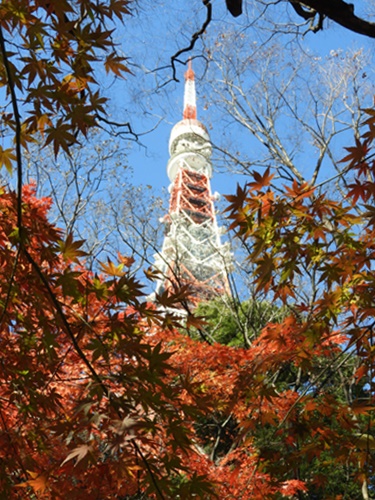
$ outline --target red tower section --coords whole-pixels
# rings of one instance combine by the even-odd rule
[[[190,216],[194,222],[201,223],[209,218],[214,221],[215,216],[213,200],[211,195],[209,179],[206,175],[182,168],[176,176],[174,184],[172,188],[170,203],[169,213],[184,213]]]

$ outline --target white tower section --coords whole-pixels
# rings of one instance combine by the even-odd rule
[[[209,135],[204,125],[197,120],[197,112],[194,73],[189,60],[189,67],[185,74],[185,84],[183,120],[177,123],[172,129],[169,142],[170,159],[167,166],[167,171],[171,184],[171,194],[169,211],[163,220],[165,224],[165,238],[161,252],[155,255],[155,267],[161,271],[162,277],[157,283],[156,294],[186,284],[190,286],[192,301],[196,302],[222,294],[230,294],[227,271],[231,263],[231,256],[228,244],[222,244],[216,218],[210,183],[212,175],[212,166],[211,162],[212,148]]]

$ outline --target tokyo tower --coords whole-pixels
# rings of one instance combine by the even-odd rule
[[[170,134],[169,147],[170,158],[167,167],[167,172],[171,182],[169,212],[163,219],[165,226],[165,236],[161,252],[155,255],[155,266],[161,273],[161,277],[157,283],[156,293],[160,294],[166,290],[171,290],[183,285],[189,285],[190,295],[193,302],[210,299],[222,294],[231,294],[227,274],[231,261],[231,255],[228,242],[222,245],[214,207],[214,198],[211,192],[210,179],[212,175],[212,166],[211,162],[212,146],[206,127],[197,118],[197,112],[194,73],[190,61],[185,76],[184,102],[183,119],[174,126]]]

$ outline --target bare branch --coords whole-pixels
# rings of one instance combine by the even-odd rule
[[[354,4],[345,2],[342,0],[302,0],[289,0],[290,3],[299,16],[306,20],[312,18],[317,13],[332,20],[338,24],[354,32],[371,38],[375,38],[375,23],[363,19],[355,15],[354,10]],[[309,10],[306,10],[306,6]]]
[[[178,61],[179,56],[184,53],[189,52],[193,49],[197,41],[204,33],[210,23],[212,19],[212,6],[210,0],[201,0],[206,8],[206,18],[202,25],[200,29],[192,35],[191,40],[189,45],[178,51],[171,57],[171,63],[173,74],[172,80],[179,81],[176,76],[176,71],[175,62]]]

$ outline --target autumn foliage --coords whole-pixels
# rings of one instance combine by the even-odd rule
[[[17,202],[15,194],[3,190],[1,194],[1,367],[1,460],[0,491],[9,498],[100,498],[121,498],[143,491],[152,498],[208,498],[217,494],[222,498],[264,498],[282,488],[286,494],[305,487],[299,480],[287,480],[275,485],[260,468],[259,456],[248,434],[250,426],[240,432],[240,423],[259,411],[260,405],[271,414],[270,397],[257,379],[257,393],[248,402],[244,383],[249,384],[256,370],[259,347],[247,350],[217,345],[209,346],[177,332],[177,321],[157,311],[154,306],[140,301],[142,294],[140,285],[128,271],[132,260],[119,256],[119,263],[105,262],[101,276],[85,270],[80,242],[75,242],[70,235],[65,238],[46,218],[50,201],[35,199],[32,186],[23,190],[23,236],[17,230]],[[217,438],[205,422],[213,414],[224,414],[227,421],[236,422],[226,444],[214,445]],[[280,419],[287,414],[289,402],[297,398],[291,394],[281,405]]]
[[[187,289],[159,297],[159,305],[146,302],[140,282],[131,273],[132,259],[119,254],[117,262],[102,262],[100,275],[86,270],[82,242],[64,234],[48,222],[49,200],[35,198],[32,185],[24,188],[21,195],[22,225],[19,224],[20,198],[4,188],[0,196],[1,348],[0,422],[1,432],[0,489],[5,498],[138,498],[212,498],[229,499],[298,498],[350,498],[372,489],[374,444],[373,419],[373,308],[374,208],[373,113],[370,109],[366,132],[343,160],[343,172],[346,176],[347,196],[340,200],[306,184],[291,183],[281,195],[269,170],[262,174],[254,172],[252,181],[229,197],[228,216],[236,236],[247,244],[256,293],[283,310],[274,321],[269,321],[243,348],[199,341],[194,332],[211,327],[204,319],[188,315],[185,322],[164,310],[186,298]]]
[[[272,187],[272,176],[268,170],[262,175],[254,171],[254,180],[230,198],[229,216],[237,236],[248,243],[248,258],[254,266],[254,284],[259,292],[266,292],[270,299],[286,306],[291,311],[282,323],[267,325],[249,351],[257,353],[251,365],[238,380],[244,396],[258,394],[259,406],[247,414],[242,422],[252,429],[257,422],[273,426],[272,436],[281,436],[277,451],[263,446],[266,469],[276,474],[293,470],[296,478],[302,478],[307,488],[321,484],[328,498],[330,477],[322,471],[314,477],[312,464],[325,455],[327,473],[330,466],[347,467],[348,473],[361,484],[364,498],[373,487],[374,411],[373,373],[374,313],[373,263],[375,238],[373,208],[375,165],[373,160],[374,112],[367,109],[369,118],[365,121],[368,128],[344,158],[342,174],[345,178],[346,195],[342,200],[336,196],[330,198],[321,190],[295,182],[290,186],[284,186],[284,194],[277,194]],[[304,460],[310,463],[310,473],[303,478],[300,470]],[[280,391],[280,375],[288,374],[284,391]]]
[[[35,199],[32,186],[23,190],[23,224],[22,243],[17,228],[17,202],[15,194],[3,191],[1,195],[1,343],[1,493],[9,498],[91,498],[119,498],[145,491],[150,498],[209,498],[217,493],[223,498],[248,497],[259,498],[278,489],[269,482],[269,476],[257,470],[258,455],[250,441],[224,455],[216,450],[208,452],[213,436],[201,423],[212,413],[227,413],[238,419],[251,408],[243,403],[237,387],[239,371],[248,369],[253,355],[250,350],[206,345],[177,332],[177,321],[157,311],[154,306],[141,301],[141,286],[128,272],[132,260],[119,256],[119,263],[103,263],[103,273],[99,276],[85,270],[80,242],[74,242],[70,235],[64,239],[59,231],[49,223],[46,216],[50,201]],[[297,483],[282,483],[283,488],[295,488]]]
[[[141,286],[131,273],[132,259],[119,255],[118,262],[106,261],[99,275],[85,269],[82,243],[64,235],[47,221],[49,201],[35,199],[32,185],[23,189],[23,224],[21,233],[17,226],[17,197],[13,192],[1,191],[1,345],[1,492],[9,498],[124,498],[141,493],[150,498],[197,498],[247,499],[308,497],[311,491],[329,491],[332,468],[343,469],[353,484],[368,488],[373,474],[372,322],[373,310],[372,266],[374,234],[371,206],[372,186],[371,133],[366,132],[363,138],[369,160],[350,149],[346,160],[357,173],[346,200],[331,200],[307,186],[291,185],[283,195],[273,193],[271,174],[254,174],[254,180],[230,199],[229,213],[236,236],[251,242],[249,258],[254,264],[255,287],[286,309],[276,322],[268,323],[247,348],[211,344],[189,337],[179,319],[144,301]],[[210,327],[201,319],[187,316],[188,331]],[[310,301],[302,301],[300,278],[310,279]],[[353,202],[351,197],[363,175],[367,186]],[[181,291],[174,296],[159,298],[166,307],[181,299]],[[359,221],[366,225],[362,232],[355,231]],[[365,215],[354,212],[365,203]]]
[[[167,384],[168,360],[170,355],[148,341],[144,331],[151,335],[156,323],[164,323],[160,315],[147,305],[139,302],[140,286],[128,272],[129,260],[122,258],[117,265],[109,262],[103,266],[108,273],[95,277],[79,263],[81,243],[73,241],[69,235],[63,242],[60,232],[46,221],[49,200],[36,200],[30,188],[25,188],[23,195],[23,241],[21,245],[16,228],[17,213],[15,194],[3,191],[1,195],[1,415],[1,457],[0,490],[6,498],[33,498],[32,492],[43,498],[116,498],[142,490],[171,494],[173,471],[181,470],[178,449],[189,449],[189,431],[186,426],[191,417],[189,407],[185,408],[181,397],[183,380]]]
[[[17,166],[17,193],[3,187],[0,196],[0,497],[8,499],[127,499],[131,498],[252,500],[290,498],[368,498],[374,492],[374,353],[375,163],[374,159],[375,113],[369,109],[366,130],[344,157],[338,178],[341,194],[295,181],[283,187],[270,170],[252,173],[252,179],[229,198],[228,216],[233,233],[245,246],[253,271],[254,298],[282,311],[242,342],[231,332],[232,346],[217,343],[208,320],[188,314],[185,320],[166,311],[187,299],[188,289],[160,297],[154,305],[147,302],[141,284],[131,271],[132,259],[122,255],[101,264],[96,273],[87,270],[83,243],[48,222],[49,199],[36,199],[33,186],[23,186],[22,151],[31,141],[40,140],[42,146],[51,145],[56,155],[76,144],[92,127],[109,123],[105,115],[106,100],[94,76],[98,66],[117,77],[129,71],[125,58],[117,53],[111,30],[131,11],[127,0],[104,1],[1,1],[0,6],[0,85],[5,88],[4,139],[0,148],[0,164],[10,172]],[[207,329],[211,343],[199,340],[196,333]]]
[[[107,73],[120,76],[130,71],[125,63],[126,58],[118,54],[112,35],[117,22],[121,22],[130,12],[130,0],[113,0],[109,2],[22,0],[15,2],[2,1],[0,5],[0,43],[2,58],[0,69],[0,85],[7,88],[7,97],[11,98],[11,105],[7,106],[7,112],[2,114],[3,125],[17,135],[18,142],[24,146],[35,139],[35,132],[41,134],[44,143],[52,145],[56,155],[60,150],[68,151],[70,146],[77,141],[79,135],[86,135],[89,129],[105,119],[107,98],[102,93],[94,74],[99,65],[103,65]],[[0,148],[0,160],[8,169],[16,158],[15,147]],[[23,113],[18,109],[16,97],[23,98]],[[17,44],[17,50],[9,47],[12,43]]]

